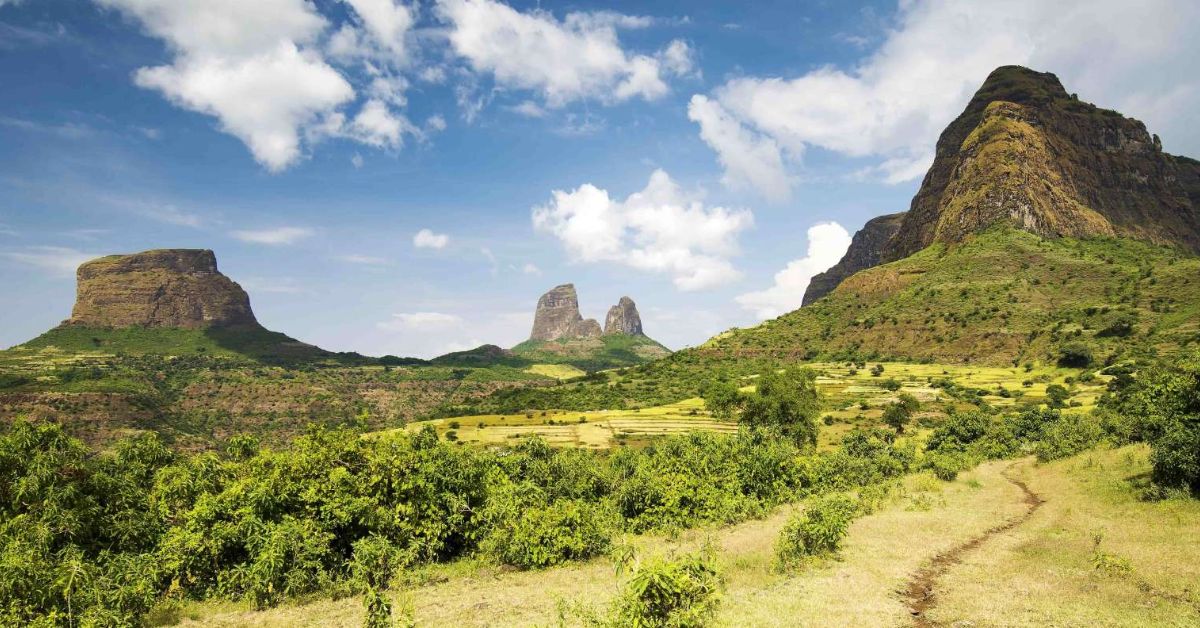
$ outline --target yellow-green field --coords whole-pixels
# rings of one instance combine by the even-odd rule
[[[586,375],[586,371],[570,365],[560,364],[535,364],[526,369],[525,372],[563,380],[569,379]]]
[[[912,620],[902,591],[916,572],[938,554],[982,535],[986,540],[966,553],[935,584],[936,603],[928,615],[940,626],[1200,626],[1200,544],[1186,540],[1200,538],[1200,501],[1147,502],[1138,498],[1138,489],[1149,468],[1147,447],[1135,446],[1112,450],[1094,450],[1066,460],[1039,466],[1031,459],[989,462],[947,484],[923,474],[907,477],[878,511],[854,521],[836,559],[816,561],[789,575],[773,569],[773,544],[789,514],[804,504],[785,507],[769,518],[732,526],[688,531],[676,537],[634,536],[625,539],[642,556],[690,551],[711,543],[725,580],[717,626],[907,626]],[[609,559],[599,559],[538,571],[515,571],[467,560],[414,572],[409,590],[392,594],[398,607],[411,606],[419,626],[525,626],[580,625],[576,617],[559,609],[573,605],[602,606],[617,592],[619,580]],[[243,605],[195,605],[177,610],[185,626],[360,626],[363,618],[360,599],[319,600],[254,613]],[[1046,501],[1033,515],[1005,533],[988,535],[986,531],[1028,510],[1016,478]]]
[[[1090,411],[1105,388],[1107,376],[1098,376],[1090,382],[1066,384],[1068,379],[1079,376],[1080,371],[1038,366],[1027,372],[1023,367],[1006,368],[907,363],[884,363],[884,372],[877,377],[870,372],[874,362],[859,370],[839,363],[815,363],[808,365],[819,373],[817,383],[825,398],[825,414],[832,418],[831,425],[822,425],[820,444],[829,446],[854,427],[878,424],[885,406],[906,392],[928,406],[923,416],[936,416],[951,407],[963,409],[972,405],[952,398],[931,383],[946,378],[961,386],[988,391],[979,398],[991,405],[1008,408],[1020,401],[1044,402],[1047,386],[1054,383],[1065,385],[1071,392],[1073,405],[1065,411]],[[639,445],[654,437],[698,431],[736,432],[736,422],[714,418],[705,408],[703,399],[694,398],[667,405],[639,409],[573,412],[554,410],[502,415],[470,415],[412,423],[404,428],[411,431],[430,424],[444,437],[449,433],[460,442],[487,445],[507,444],[524,437],[539,436],[553,445],[600,449],[622,444]],[[553,377],[569,377],[566,370],[574,368],[539,364],[529,370]],[[893,378],[902,386],[894,392],[882,385]],[[753,378],[747,378],[744,389],[753,389]],[[1001,386],[1009,393],[1007,397],[1000,394]]]

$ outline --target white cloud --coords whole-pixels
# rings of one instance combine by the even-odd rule
[[[755,188],[771,201],[781,201],[790,197],[791,185],[780,150],[774,140],[747,129],[718,103],[702,95],[694,95],[689,103],[688,118],[700,124],[702,139],[716,151],[725,171],[723,182],[728,186],[735,189],[746,187]]]
[[[359,153],[355,153],[350,159],[351,163],[354,168],[358,169],[362,168],[365,162],[363,157]]]
[[[677,39],[670,42],[668,46],[661,52],[659,56],[663,66],[667,71],[680,76],[690,75],[694,70],[694,51],[687,43],[682,40]]]
[[[391,319],[377,324],[380,329],[387,331],[420,330],[430,330],[445,329],[449,327],[458,327],[462,322],[462,318],[456,315],[437,312],[415,312],[411,313],[399,313],[393,314]]]
[[[745,309],[752,311],[761,319],[772,318],[801,307],[804,292],[813,276],[827,270],[838,262],[846,252],[851,242],[851,236],[845,228],[835,222],[815,224],[807,230],[808,248],[806,257],[789,262],[786,267],[774,275],[774,284],[765,290],[746,293],[738,296],[734,299]]]
[[[522,268],[522,272],[527,275],[533,275],[540,276],[542,273],[541,269],[533,263],[526,263]]]
[[[18,251],[0,252],[0,257],[19,263],[37,268],[57,277],[73,277],[79,265],[98,256],[69,248],[52,246],[37,246]]]
[[[509,108],[514,112],[526,117],[535,118],[543,118],[547,113],[545,109],[533,101],[527,100]]]
[[[413,126],[406,117],[394,113],[380,100],[372,99],[366,103],[350,125],[348,133],[362,142],[372,146],[383,148],[400,148],[403,144],[404,134],[421,135],[420,130]]]
[[[381,257],[361,255],[362,254],[348,254],[335,257],[335,260],[347,263],[353,264],[375,266],[388,264],[388,260]]]
[[[175,55],[171,65],[141,68],[134,74],[137,85],[159,91],[179,106],[217,117],[222,129],[245,142],[257,160],[270,170],[280,171],[301,157],[301,130],[354,97],[352,86],[310,47],[328,24],[311,3],[301,0],[260,0],[252,3],[239,0],[95,0],[102,6],[118,9],[138,19],[150,34],[165,41]]]
[[[418,248],[443,249],[449,243],[449,236],[445,234],[437,234],[429,229],[422,229],[413,236],[413,245]]]
[[[345,0],[354,10],[373,39],[394,56],[406,57],[406,37],[415,22],[412,10],[404,4],[390,0]]]
[[[433,132],[440,132],[446,130],[447,124],[444,117],[438,114],[436,114],[427,118],[425,124],[426,129]]]
[[[754,223],[749,210],[730,210],[720,207],[707,208],[698,200],[688,197],[665,171],[655,170],[645,188],[622,201],[611,199],[608,192],[587,183],[570,192],[556,190],[550,203],[533,209],[532,218],[535,229],[558,238],[573,261],[617,263],[646,271],[669,274],[678,289],[686,291],[706,289],[732,281],[740,276],[729,260],[737,251],[737,234]]]
[[[245,242],[270,245],[289,245],[312,236],[315,232],[311,229],[303,227],[281,227],[272,229],[254,230],[237,230],[230,233],[232,237]]]
[[[955,117],[991,70],[1003,64],[1020,64],[1058,74],[1069,91],[1078,92],[1081,98],[1144,120],[1153,131],[1161,133],[1169,150],[1200,151],[1200,127],[1190,123],[1191,114],[1200,106],[1200,76],[1193,71],[1191,60],[1200,57],[1200,38],[1193,37],[1200,25],[1200,4],[1187,0],[1154,0],[1132,4],[1123,0],[1076,0],[1057,2],[1022,0],[1000,3],[981,3],[956,0],[915,0],[901,2],[897,20],[877,50],[850,69],[822,67],[795,78],[747,77],[730,80],[714,92],[715,100],[737,122],[775,144],[761,143],[760,161],[782,162],[781,152],[799,156],[809,147],[818,147],[852,157],[875,157],[880,163],[859,173],[896,183],[920,177],[930,162],[938,134]],[[768,194],[778,194],[778,178],[752,181],[738,161],[726,157],[737,150],[704,138],[718,152],[730,182],[748,180]]]
[[[618,39],[616,29],[647,26],[647,19],[608,12],[569,14],[562,22],[546,11],[521,12],[495,0],[438,0],[435,11],[449,26],[447,36],[454,52],[465,59],[475,72],[491,74],[500,86],[539,91],[548,106],[557,107],[580,99],[625,100],[636,97],[654,100],[666,94],[669,89],[660,76],[662,62],[656,57],[625,52]],[[679,59],[680,49],[676,46],[668,55],[672,61]]]

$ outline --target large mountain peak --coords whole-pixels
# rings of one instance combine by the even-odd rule
[[[644,336],[641,319],[634,301],[626,296],[622,296],[618,303],[610,308],[607,314],[603,334],[608,335],[620,334],[638,336]]]
[[[577,292],[573,284],[564,284],[555,287],[541,296],[538,301],[530,340],[555,340],[560,338],[593,337],[602,335],[602,331],[597,321],[593,319],[583,319],[579,311]]]
[[[200,329],[218,327],[258,326],[247,295],[240,286],[218,271],[215,256],[211,250],[195,249],[160,249],[125,255],[112,255],[85,262],[77,269],[77,298],[68,324],[102,328],[153,327]]]
[[[1016,66],[1002,66],[991,73],[958,118],[947,127],[937,142],[935,159],[898,230],[883,253],[883,261],[898,260],[938,242],[955,243],[1000,221],[1044,237],[1122,236],[1200,252],[1200,163],[1163,153],[1158,138],[1150,135],[1143,123],[1081,101],[1066,91],[1055,75]]]

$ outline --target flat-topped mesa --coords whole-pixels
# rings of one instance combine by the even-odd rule
[[[637,336],[645,336],[641,320],[634,301],[626,296],[622,296],[618,303],[610,308],[607,314],[603,334],[608,335],[619,334]]]
[[[546,341],[562,338],[587,337],[600,336],[602,332],[598,322],[593,319],[584,320],[579,311],[577,294],[573,284],[563,284],[556,287],[541,296],[538,302],[530,339]]]
[[[193,249],[161,249],[126,255],[112,255],[83,263],[77,270],[77,298],[70,318],[65,324],[104,328],[147,327],[201,329],[215,327],[239,327],[258,326],[246,292],[236,283],[218,271],[215,256],[211,250]]]
[[[884,252],[882,262],[899,260],[936,243],[955,243],[1000,221],[1044,237],[1129,237],[1200,253],[1200,162],[1163,153],[1158,138],[1150,135],[1142,122],[1084,102],[1067,93],[1055,75],[1016,66],[1002,66],[991,73],[963,111],[939,136],[934,160],[899,229]]]
[[[852,241],[846,253],[836,265],[812,278],[803,296],[802,305],[808,305],[834,290],[843,280],[860,271],[881,264],[886,246],[899,229],[905,215],[905,212],[876,217],[869,221],[853,236]]]

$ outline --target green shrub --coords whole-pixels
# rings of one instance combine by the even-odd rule
[[[799,446],[815,446],[818,429],[816,419],[821,409],[821,395],[815,383],[817,374],[809,368],[789,368],[783,372],[767,371],[756,380],[756,391],[743,397],[740,422],[753,427],[777,429]]]
[[[650,628],[686,628],[703,626],[708,624],[719,605],[721,580],[714,561],[706,552],[673,559],[652,560],[635,568],[632,576],[615,602],[605,624],[620,627],[630,626]]]
[[[1061,416],[1055,421],[1043,427],[1041,439],[1035,447],[1035,452],[1039,460],[1044,462],[1071,456],[1094,446],[1102,440],[1104,433],[1097,416],[1089,414],[1067,414]]]
[[[784,569],[790,569],[808,557],[836,552],[858,510],[857,501],[847,495],[838,493],[815,498],[800,512],[793,515],[784,526],[776,543],[775,552],[778,565]]]
[[[491,527],[480,548],[500,562],[525,569],[546,567],[570,560],[588,558],[605,553],[611,545],[612,531],[611,517],[604,511],[602,505],[576,500],[560,500],[547,503],[541,490],[527,483],[505,487],[493,494],[484,516]]]
[[[1188,422],[1181,421],[1173,423],[1160,438],[1156,439],[1152,445],[1151,457],[1153,482],[1162,487],[1170,489],[1184,489],[1200,496],[1200,417]]]
[[[1075,368],[1086,368],[1092,365],[1094,360],[1091,348],[1087,345],[1081,342],[1073,342],[1065,344],[1061,347],[1058,361],[1058,365],[1062,367]]]

